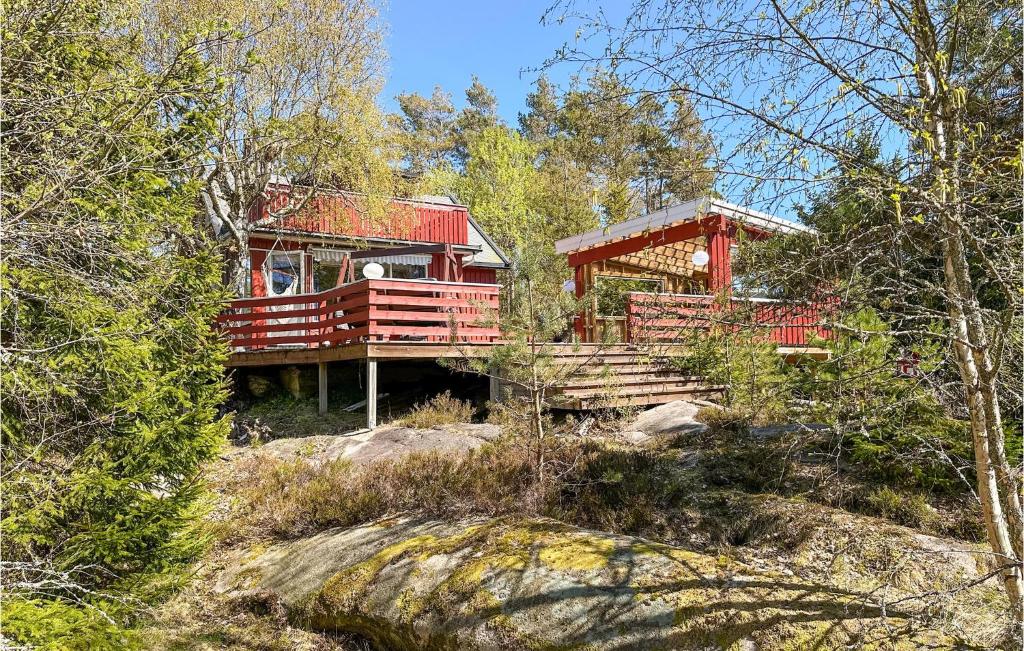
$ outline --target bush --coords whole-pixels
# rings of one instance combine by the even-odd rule
[[[879,516],[910,527],[921,528],[928,526],[934,521],[937,515],[935,510],[931,508],[924,497],[919,494],[901,494],[888,487],[882,487],[870,493],[865,501],[867,507],[870,514]]]
[[[749,411],[732,407],[703,407],[696,413],[696,420],[705,424],[713,431],[720,432],[742,433],[747,432],[752,424],[753,418]]]
[[[684,335],[684,353],[673,359],[673,365],[681,371],[701,376],[709,383],[726,386],[725,404],[734,414],[745,414],[745,420],[758,424],[771,424],[785,420],[788,401],[794,396],[794,371],[777,352],[775,344],[768,340],[766,331],[751,324],[734,331],[715,327],[708,331],[695,331]],[[741,319],[743,314],[738,312],[734,316]]]
[[[343,460],[321,463],[299,460],[284,462],[261,456],[252,458],[233,476],[234,488],[241,496],[242,512],[238,514],[244,527],[253,533],[285,537],[299,536],[333,526],[348,526],[373,520],[389,513],[415,510],[437,517],[459,517],[471,514],[500,515],[524,512],[534,500],[527,499],[532,490],[532,465],[528,453],[519,446],[505,443],[484,446],[463,456],[454,456],[434,452],[408,455],[399,459],[378,461],[364,468],[358,468]]]
[[[114,602],[95,601],[92,608],[82,608],[58,600],[13,598],[5,598],[3,606],[4,614],[3,623],[4,635],[11,640],[23,640],[44,641],[38,648],[73,651],[117,651],[137,647],[139,642],[134,633],[122,629],[108,618],[109,614],[122,610],[122,606]]]
[[[448,424],[467,423],[471,421],[475,411],[471,403],[453,398],[449,390],[424,403],[417,403],[409,414],[400,420],[401,424],[407,427],[422,429],[428,429]]]
[[[831,353],[830,359],[807,362],[810,369],[808,391],[816,400],[815,416],[843,433],[843,452],[847,459],[868,470],[875,479],[931,492],[962,493],[973,481],[973,456],[967,422],[951,418],[927,380],[919,377],[895,377],[895,360],[899,357],[897,339],[884,333],[889,328],[873,310],[865,309],[846,317],[845,321],[853,335],[843,331],[828,343]],[[921,355],[920,373],[937,372],[945,351],[935,343],[917,342],[913,348]],[[935,377],[933,383],[941,382],[941,377]]]
[[[163,70],[145,65],[136,5],[98,2],[46,3],[14,0],[5,7],[3,34],[6,55],[20,64],[3,68],[5,137],[0,154],[7,164],[3,197],[2,344],[3,455],[0,461],[4,585],[3,632],[7,642],[42,648],[125,648],[116,627],[131,623],[131,612],[143,589],[201,551],[202,539],[190,532],[203,491],[202,470],[223,445],[228,423],[217,415],[225,396],[223,365],[228,349],[212,325],[226,297],[221,286],[221,259],[196,225],[196,169],[204,151],[215,106],[208,100],[217,80],[190,49]]]

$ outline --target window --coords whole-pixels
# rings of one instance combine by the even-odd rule
[[[426,265],[397,263],[392,263],[384,266],[388,277],[400,279],[419,279],[427,277],[427,269]]]
[[[405,279],[424,279],[428,277],[428,270],[431,259],[429,255],[400,255],[396,256],[388,256],[361,258],[352,261],[354,281],[364,280],[363,270],[367,264],[373,262],[381,265],[384,270],[384,278]],[[313,265],[312,276],[313,290],[319,292],[335,288],[342,262],[351,251],[339,249],[313,249]]]
[[[269,273],[269,288],[271,295],[300,294],[301,282],[302,253],[298,252],[269,252],[267,262],[267,266]]]
[[[385,258],[378,259],[361,259],[355,261],[355,276],[356,280],[360,280],[364,278],[362,271],[366,264],[372,262],[376,262],[384,268],[384,278],[407,279],[419,279],[427,277],[427,265],[423,264],[410,264],[406,263],[390,262]]]
[[[335,288],[341,268],[340,264],[329,262],[321,262],[317,261],[314,266],[313,282],[315,292],[319,292]]]

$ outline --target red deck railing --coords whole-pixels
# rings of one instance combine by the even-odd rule
[[[485,284],[380,279],[362,280],[319,293],[274,297],[237,299],[216,319],[234,351],[259,350],[278,347],[314,348],[370,341],[422,341],[441,342],[453,339],[460,342],[491,342],[500,338],[496,322],[499,286]]]
[[[823,325],[823,305],[816,303],[799,303],[765,299],[732,299],[725,301],[714,296],[704,295],[629,293],[627,300],[627,339],[632,342],[649,341],[673,341],[683,337],[686,331],[709,330],[715,326],[735,329],[747,324],[765,328],[768,339],[782,346],[807,346],[814,336],[825,338],[830,336],[830,330]]]

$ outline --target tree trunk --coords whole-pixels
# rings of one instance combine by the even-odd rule
[[[933,167],[937,180],[934,186],[941,230],[945,295],[955,355],[965,394],[975,458],[979,499],[989,542],[1001,567],[1000,576],[1006,591],[1017,630],[1024,619],[1024,579],[1022,573],[1020,497],[1006,461],[999,400],[996,391],[991,341],[970,273],[970,268],[961,230],[965,225],[965,210],[961,179],[962,149],[960,109],[953,95],[957,85],[943,78],[934,24],[925,3],[915,0],[913,4],[914,23],[913,34],[918,60],[917,78],[928,119],[926,123],[934,142]]]
[[[1011,528],[1006,514],[1014,509],[1013,500],[1019,500],[1011,486],[1000,486],[998,456],[1001,450],[992,448],[994,440],[1001,449],[1003,433],[997,426],[999,415],[998,399],[994,392],[989,392],[989,400],[985,399],[981,387],[984,382],[975,359],[977,348],[983,355],[988,356],[987,347],[978,347],[972,340],[968,320],[961,305],[963,300],[957,280],[958,268],[966,267],[966,259],[956,255],[958,249],[962,252],[959,236],[947,231],[945,249],[945,280],[950,292],[950,321],[956,342],[954,346],[958,365],[966,394],[975,457],[979,499],[989,541],[1000,565],[1006,566],[1000,574],[1011,604],[1013,615],[1018,625],[1022,620],[1022,599],[1024,595],[1020,556],[1011,538]],[[1009,508],[1004,510],[1003,497],[1007,498]],[[1008,491],[1014,494],[1011,500],[1007,495]]]
[[[233,289],[237,296],[241,297],[248,296],[250,292],[249,287],[249,268],[251,265],[251,253],[249,243],[248,233],[245,231],[235,244],[237,253],[237,257],[232,260],[228,270],[230,274],[227,285]]]

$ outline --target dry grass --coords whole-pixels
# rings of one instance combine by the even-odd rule
[[[345,461],[319,463],[303,460],[281,462],[259,454],[240,462],[230,476],[226,491],[239,496],[232,517],[221,527],[227,536],[292,538],[334,526],[350,526],[395,513],[413,511],[439,518],[457,518],[472,515],[497,516],[509,515],[548,516],[584,527],[671,539],[671,515],[690,491],[672,470],[671,460],[656,452],[634,449],[616,449],[600,442],[582,440],[551,448],[547,461],[549,471],[543,486],[536,479],[531,450],[516,441],[502,440],[459,457],[435,453],[415,454],[358,468]]]
[[[550,473],[542,486],[536,481],[531,451],[520,438],[504,438],[461,456],[426,453],[359,466],[346,462],[280,461],[258,451],[239,460],[220,478],[222,490],[235,497],[230,514],[221,525],[229,544],[301,537],[334,526],[354,526],[399,513],[412,512],[449,521],[471,516],[544,516],[585,528],[639,536],[709,554],[797,569],[818,581],[832,581],[832,571],[870,587],[877,557],[884,557],[867,533],[890,545],[899,532],[814,503],[821,477],[806,473],[799,449],[813,433],[765,438],[719,430],[695,436],[681,435],[676,447],[640,449],[592,439],[568,439],[549,450]],[[287,648],[287,639],[276,625],[273,604],[218,604],[198,620],[179,627],[172,614],[161,635],[188,641],[190,631],[208,631],[207,639],[224,641],[224,648]],[[873,509],[890,509],[889,519],[911,522],[920,505],[876,490]],[[917,576],[916,566],[892,563],[890,580],[898,587]],[[833,553],[836,548],[844,549],[844,565],[804,565],[806,560]],[[241,632],[249,626],[266,644],[240,647]],[[334,640],[325,640],[323,648],[349,648]],[[200,649],[206,647],[166,645],[158,648]]]
[[[422,429],[428,429],[442,425],[471,422],[475,411],[473,405],[467,401],[462,401],[452,397],[450,391],[445,391],[425,403],[417,403],[409,414],[401,419],[400,423],[407,427]]]

